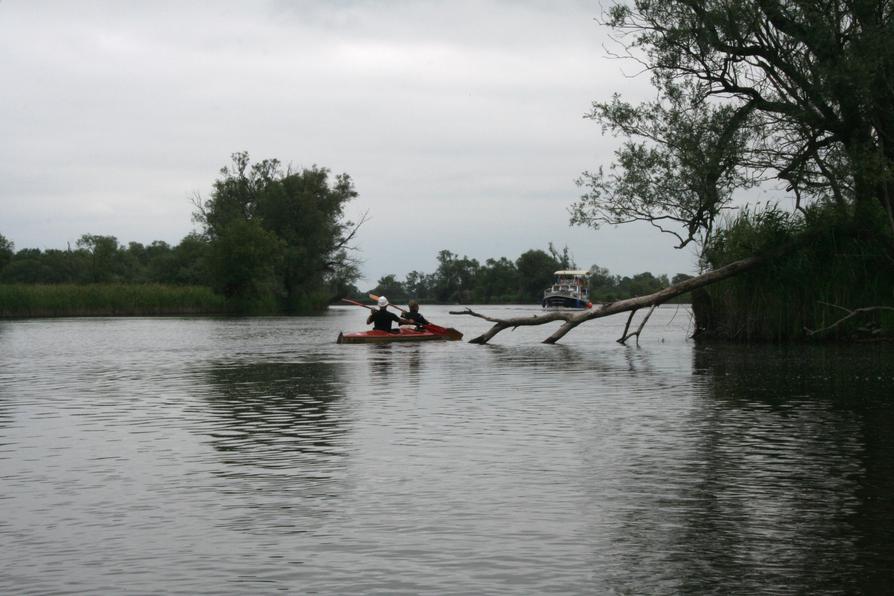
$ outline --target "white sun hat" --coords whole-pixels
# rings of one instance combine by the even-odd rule
[[[378,305],[380,308],[384,308],[388,306],[390,304],[389,303],[388,299],[384,296],[380,296],[378,300]]]

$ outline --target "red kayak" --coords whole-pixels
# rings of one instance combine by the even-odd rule
[[[452,339],[450,335],[436,333],[426,330],[418,331],[411,327],[401,327],[398,331],[390,332],[377,330],[373,330],[349,333],[340,333],[336,343],[375,343],[398,342],[407,342],[440,340],[442,341]]]

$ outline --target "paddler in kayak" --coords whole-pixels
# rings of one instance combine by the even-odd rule
[[[416,325],[418,330],[422,328],[422,326],[431,324],[419,312],[419,306],[418,302],[414,300],[410,300],[408,304],[409,312],[404,312],[404,318],[413,321]]]
[[[412,320],[406,319],[399,317],[387,310],[389,304],[388,300],[385,296],[381,296],[378,300],[379,310],[373,310],[367,320],[367,324],[373,324],[375,330],[379,330],[388,332],[392,332],[392,322],[407,325],[413,325],[416,323]]]

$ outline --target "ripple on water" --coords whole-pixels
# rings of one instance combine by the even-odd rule
[[[4,545],[0,593],[175,591],[194,593],[301,592],[575,593],[586,592],[873,592],[891,578],[893,465],[889,395],[894,375],[891,349],[699,347],[686,340],[688,319],[672,309],[659,309],[638,348],[614,344],[623,322],[606,321],[577,331],[561,346],[540,345],[542,329],[500,334],[497,345],[442,344],[346,346],[333,343],[338,331],[360,327],[362,316],[337,308],[323,317],[252,319],[102,319],[0,322],[0,539]],[[426,313],[474,335],[488,328],[485,321],[449,318],[433,306]]]

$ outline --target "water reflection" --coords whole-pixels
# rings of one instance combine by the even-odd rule
[[[425,350],[433,348],[420,343],[394,344],[387,343],[353,348],[355,350],[364,350],[363,354],[366,358],[366,365],[367,377],[361,382],[368,386],[368,390],[376,394],[391,392],[396,387],[418,389],[423,378],[433,372],[425,367],[426,361]]]
[[[888,540],[877,535],[876,527],[891,527],[894,517],[890,502],[894,442],[880,428],[891,429],[892,409],[888,401],[894,360],[847,347],[813,346],[766,347],[714,346],[694,351],[694,372],[706,381],[704,397],[692,411],[690,423],[697,436],[693,452],[683,456],[679,476],[698,478],[676,496],[681,507],[670,506],[680,527],[676,549],[682,569],[696,567],[699,573],[686,575],[685,591],[716,590],[718,586],[749,592],[767,592],[767,585],[780,592],[806,593],[831,589],[849,592],[877,592],[888,578],[879,577],[880,559],[894,554]],[[870,491],[888,503],[866,495]]]
[[[6,324],[0,322],[0,429],[11,425],[13,420],[12,395],[7,395],[7,387],[11,392],[12,384],[14,379],[11,362],[6,362],[12,352],[4,343],[4,335],[6,332]]]
[[[647,349],[631,346],[609,345],[605,350],[559,344],[551,345],[506,346],[494,344],[477,348],[489,354],[493,362],[482,363],[494,368],[495,376],[514,370],[518,378],[527,378],[532,375],[546,385],[559,382],[565,377],[577,377],[582,380],[588,378],[594,383],[598,380],[638,380],[647,379],[662,382],[662,374],[670,372],[672,376],[688,370],[688,365],[679,371],[680,358],[654,354]]]
[[[339,365],[322,362],[283,363],[271,362],[238,363],[216,362],[200,372],[205,384],[201,391],[202,401],[194,413],[200,422],[197,431],[207,437],[217,456],[219,463],[206,466],[214,480],[200,490],[204,493],[209,487],[220,493],[217,501],[224,510],[217,516],[217,524],[228,530],[260,535],[305,533],[315,531],[337,508],[336,501],[346,490],[346,451],[344,435],[349,431],[349,422],[341,402],[344,396]]]
[[[339,437],[346,431],[341,414],[330,412],[332,405],[344,395],[339,373],[339,365],[323,362],[297,363],[260,362],[247,364],[215,363],[203,371],[209,391],[203,396],[208,407],[207,412],[216,418],[208,434],[215,449],[224,452],[240,452],[251,458],[255,465],[266,469],[292,466],[292,455],[296,453],[315,455],[341,455]]]
[[[0,533],[8,574],[0,574],[0,593],[163,591],[190,593],[664,593],[883,593],[892,577],[893,422],[894,355],[891,348],[705,347],[686,341],[684,333],[626,348],[615,344],[618,328],[593,326],[557,346],[541,345],[542,335],[520,330],[500,344],[479,347],[457,342],[377,346],[334,345],[338,328],[355,328],[356,312],[310,319],[46,321],[8,325],[0,349],[0,425],[7,406],[15,409],[14,423],[0,430]],[[658,310],[655,328],[674,313]]]

